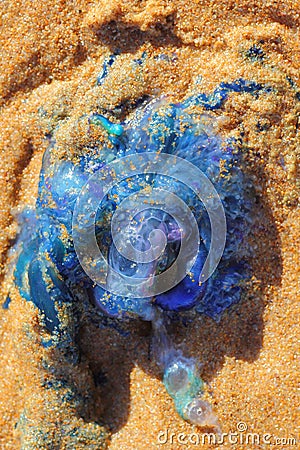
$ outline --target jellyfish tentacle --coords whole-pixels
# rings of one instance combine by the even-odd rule
[[[165,313],[161,310],[157,309],[152,319],[152,327],[153,331],[152,340],[152,354],[163,373],[163,382],[167,391],[174,401],[175,407],[179,415],[184,419],[195,425],[214,427],[218,431],[220,428],[217,417],[213,411],[211,404],[202,398],[204,391],[204,383],[199,374],[199,369],[196,361],[192,358],[184,356],[181,350],[177,349],[173,343],[170,335],[167,331],[167,323],[168,319]]]

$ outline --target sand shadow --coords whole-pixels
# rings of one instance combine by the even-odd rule
[[[100,44],[109,47],[112,53],[136,53],[141,46],[146,43],[150,43],[155,47],[159,47],[174,46],[179,47],[183,44],[181,40],[174,32],[174,24],[175,16],[171,14],[167,16],[158,16],[155,23],[148,30],[142,31],[138,25],[126,23],[121,15],[117,15],[113,20],[110,20],[98,26],[94,24],[90,26]]]
[[[94,382],[93,412],[89,419],[93,421],[103,423],[112,432],[116,432],[126,424],[130,408],[130,375],[135,365],[140,367],[152,374],[153,370],[148,367],[153,365],[149,357],[149,346],[151,331],[151,323],[138,320],[133,320],[122,322],[105,318],[99,319],[95,318],[95,310],[93,319],[88,321],[81,330],[79,340],[79,346],[81,358],[88,366]],[[98,407],[94,407],[95,403]]]

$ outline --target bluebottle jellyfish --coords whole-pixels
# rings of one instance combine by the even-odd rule
[[[114,123],[98,112],[91,114],[89,121],[91,127],[103,127],[107,134],[107,142],[86,149],[85,153],[72,158],[58,158],[55,152],[55,137],[44,155],[35,210],[25,210],[20,217],[21,228],[16,245],[18,256],[14,273],[15,282],[22,296],[36,305],[43,314],[45,327],[52,333],[61,332],[59,311],[62,305],[78,301],[83,292],[93,300],[94,304],[110,317],[139,317],[153,323],[153,354],[163,374],[163,382],[181,417],[195,424],[219,426],[209,403],[202,398],[204,384],[198,372],[196,362],[177,349],[167,331],[167,323],[183,311],[192,311],[218,320],[226,309],[240,300],[243,280],[246,276],[246,267],[239,255],[240,247],[249,227],[248,219],[252,200],[240,162],[242,158],[241,143],[238,139],[225,139],[214,128],[215,116],[202,110],[213,111],[220,108],[231,92],[246,92],[256,96],[269,90],[260,84],[240,79],[230,83],[221,83],[211,95],[197,94],[178,104],[170,103],[167,99],[151,102],[137,109],[131,117],[122,123]],[[110,163],[132,157],[135,167],[139,156],[147,154],[168,155],[187,162],[199,170],[210,180],[224,209],[227,228],[222,256],[211,276],[203,282],[198,280],[209,253],[212,237],[210,218],[203,202],[195,194],[193,187],[199,181],[186,173],[189,183],[183,183],[178,174],[184,170],[184,166],[171,167],[167,174],[138,172],[138,166],[130,176],[125,176],[103,194],[96,210],[87,219],[85,232],[92,233],[111,271],[105,274],[111,288],[107,290],[88,275],[82,267],[89,263],[97,272],[97,261],[82,262],[92,250],[86,242],[86,255],[79,257],[74,240],[74,228],[80,242],[81,235],[74,223],[75,210],[78,218],[86,214],[85,207],[78,212],[78,200],[89,182],[90,191],[84,191],[97,199],[99,188],[88,181],[97,173],[103,174]],[[172,268],[170,289],[155,291],[155,295],[150,295],[147,286],[155,284],[155,277]],[[121,206],[127,200],[127,213],[133,217],[126,220],[119,214],[113,237],[111,223]],[[175,221],[174,195],[187,207]],[[126,280],[133,280],[131,295],[119,295]],[[145,205],[139,210],[135,210],[130,202],[132,195]],[[122,243],[128,243],[132,251],[130,259],[121,252]],[[146,280],[149,284],[135,296],[135,286]],[[185,245],[185,257],[176,267],[176,259]],[[152,192],[163,192],[158,202],[152,202]],[[198,241],[190,241],[193,227],[198,233]],[[152,251],[152,257],[144,259],[139,257]],[[153,247],[163,249],[157,256]],[[79,244],[84,248],[84,240]]]

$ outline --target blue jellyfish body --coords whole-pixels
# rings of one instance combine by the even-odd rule
[[[51,333],[62,330],[60,312],[64,305],[91,298],[100,309],[111,317],[138,316],[152,322],[154,348],[157,362],[163,371],[163,381],[181,417],[195,424],[220,427],[209,403],[202,399],[203,383],[194,360],[186,357],[173,344],[167,332],[167,323],[177,312],[191,310],[219,320],[224,310],[240,300],[243,279],[247,277],[246,265],[241,257],[241,245],[248,232],[252,203],[249,183],[242,169],[242,141],[232,139],[225,139],[215,131],[214,122],[216,118],[195,112],[199,107],[211,111],[219,109],[232,92],[246,92],[255,96],[271,91],[259,84],[240,79],[229,83],[221,83],[211,95],[199,94],[188,98],[181,104],[171,104],[161,100],[147,104],[138,109],[130,120],[122,124],[113,123],[101,114],[93,114],[90,118],[90,126],[101,126],[107,132],[108,144],[91,145],[83,154],[71,159],[60,159],[56,156],[54,139],[44,155],[35,210],[25,210],[19,217],[21,228],[15,247],[17,258],[14,274],[15,282],[23,298],[33,301],[43,314],[45,326]],[[166,154],[191,164],[205,174],[215,188],[224,208],[227,226],[225,247],[220,261],[212,275],[202,283],[198,282],[213,240],[208,212],[192,188],[200,182],[191,176],[186,184],[177,176],[181,165],[168,168],[167,175],[162,172],[137,172],[132,176],[125,176],[106,191],[92,216],[95,247],[99,248],[111,268],[106,275],[112,290],[107,290],[88,276],[77,253],[73,227],[79,199],[88,187],[96,198],[100,188],[89,182],[96,173],[105,174],[109,163],[132,157],[136,162],[139,155],[148,153],[150,157]],[[144,280],[155,283],[156,276],[173,269],[171,278],[178,279],[176,274],[187,267],[179,281],[151,296],[146,289],[141,296],[119,295],[119,287],[125,279],[137,282]],[[119,216],[117,232],[121,237],[121,244],[130,242],[134,255],[150,252],[163,241],[163,251],[156,257],[145,261],[130,257],[119,250],[111,225],[114,215]],[[136,195],[147,199],[148,206],[132,213],[129,221],[119,214],[123,202]],[[187,208],[176,221],[177,205],[172,199],[175,195]],[[101,84],[114,60],[110,57],[97,81]],[[196,251],[189,237],[193,234],[193,222],[199,237]],[[162,206],[151,201],[153,192],[161,192]],[[91,222],[84,209],[79,211],[88,230]],[[182,269],[177,263],[182,247],[186,247]],[[89,261],[97,270],[99,262]],[[83,241],[88,256],[90,247]],[[10,301],[9,296],[3,307],[7,308]]]
[[[241,293],[241,282],[246,272],[245,267],[239,259],[240,245],[247,231],[251,202],[245,177],[241,168],[241,144],[237,141],[224,139],[213,130],[213,117],[194,115],[190,112],[190,106],[199,105],[211,110],[221,106],[231,91],[256,93],[262,92],[263,86],[241,80],[231,83],[222,83],[211,96],[200,94],[189,98],[181,104],[172,104],[153,102],[137,110],[133,119],[123,124],[114,124],[100,114],[93,114],[90,119],[91,124],[104,127],[108,134],[109,144],[96,148],[87,149],[85,154],[73,160],[53,158],[53,148],[49,147],[44,156],[35,211],[25,211],[20,218],[22,228],[17,241],[18,255],[15,271],[15,281],[23,297],[34,302],[44,314],[46,327],[51,331],[59,328],[58,308],[64,302],[72,302],[76,297],[78,286],[94,297],[95,303],[110,316],[133,314],[149,319],[154,308],[175,312],[192,309],[218,320],[225,309],[239,301]],[[173,264],[180,249],[180,235],[178,227],[169,214],[156,208],[148,208],[142,223],[137,216],[132,221],[130,238],[136,250],[145,251],[149,246],[149,235],[153,229],[161,229],[167,238],[165,250],[156,262],[134,264],[119,253],[111,237],[109,221],[123,199],[149,185],[153,188],[162,188],[177,195],[188,205],[196,220],[201,238],[197,255],[193,267],[193,276],[187,274],[178,285],[152,298],[128,298],[109,293],[93,282],[83,270],[76,254],[72,237],[72,218],[77,199],[83,187],[92,175],[103,168],[105,163],[129,155],[136,155],[144,152],[167,153],[187,160],[200,169],[213,183],[224,206],[227,224],[226,246],[220,263],[211,277],[201,285],[195,281],[200,273],[209,250],[210,242],[210,224],[206,210],[191,188],[173,178],[155,174],[146,176],[141,174],[129,179],[125,179],[108,192],[99,206],[95,221],[97,242],[113,268],[124,276],[137,278],[161,273]]]

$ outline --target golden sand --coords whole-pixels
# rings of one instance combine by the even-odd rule
[[[198,1],[168,0],[86,1],[4,1],[0,3],[2,32],[0,37],[1,147],[0,191],[1,195],[0,234],[2,299],[11,288],[12,301],[8,310],[1,310],[0,449],[67,449],[100,448],[105,441],[110,449],[157,449],[203,448],[268,449],[300,448],[298,375],[299,371],[299,276],[300,222],[299,207],[300,101],[296,98],[297,86],[300,93],[300,3],[296,1]],[[255,99],[248,94],[233,94],[218,112],[220,133],[233,136],[242,130],[249,149],[247,154],[248,170],[260,199],[256,207],[253,240],[253,278],[242,301],[226,313],[219,324],[202,316],[187,327],[179,324],[173,325],[176,339],[189,354],[201,361],[203,379],[210,385],[208,396],[220,421],[223,433],[237,432],[238,443],[231,443],[227,436],[221,445],[206,444],[194,445],[205,431],[180,420],[162,383],[159,371],[148,355],[149,331],[147,324],[138,322],[128,325],[130,334],[125,337],[111,328],[100,329],[87,320],[83,323],[79,343],[82,356],[77,366],[63,360],[61,374],[69,380],[83,396],[91,398],[81,418],[73,400],[61,407],[61,396],[70,393],[67,386],[58,391],[44,388],[50,372],[44,363],[58,363],[60,357],[41,347],[39,338],[41,331],[36,308],[21,298],[12,283],[8,252],[17,230],[15,215],[27,205],[34,205],[42,155],[48,144],[45,134],[59,124],[57,150],[70,157],[78,154],[88,139],[86,115],[98,109],[112,109],[126,100],[129,114],[133,102],[144,95],[155,97],[166,95],[177,101],[196,92],[211,92],[220,82],[243,78],[272,86],[275,92]],[[105,58],[117,49],[121,53],[102,86],[94,85]],[[244,55],[253,44],[259,45],[266,55],[264,62],[250,60]],[[85,430],[85,440],[74,444],[64,435],[71,427]],[[142,69],[133,68],[132,60],[140,57],[144,51],[148,56]],[[252,444],[245,442],[247,433],[257,433],[261,442]],[[54,445],[42,447],[41,428]],[[258,133],[255,126],[258,121],[267,125],[267,131]],[[105,378],[95,387],[92,374]],[[172,63],[154,57],[164,53]]]

